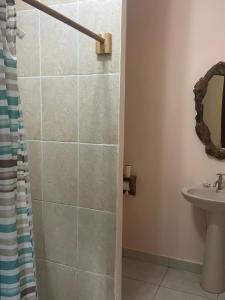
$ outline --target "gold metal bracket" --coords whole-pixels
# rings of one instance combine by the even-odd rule
[[[105,33],[102,35],[100,34],[101,37],[104,38],[104,42],[101,42],[97,41],[96,44],[96,53],[99,55],[107,55],[112,54],[112,34],[110,33]]]

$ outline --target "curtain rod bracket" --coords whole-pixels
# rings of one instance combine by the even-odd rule
[[[112,34],[110,33],[106,33],[98,35],[101,36],[103,39],[104,37],[104,42],[96,41],[96,51],[97,55],[107,55],[112,54]]]

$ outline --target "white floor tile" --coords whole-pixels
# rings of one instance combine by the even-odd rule
[[[160,287],[154,300],[209,300],[209,298],[202,297],[177,291],[161,287]]]
[[[125,258],[124,260],[123,258],[123,276],[134,279],[139,280],[145,281],[145,282],[156,285],[160,285],[161,282],[167,270],[167,267],[146,262],[130,259]]]
[[[167,273],[162,283],[162,286],[165,287],[170,288],[175,290],[192,294],[197,295],[203,297],[207,297],[211,299],[217,299],[217,295],[216,294],[212,294],[205,291],[200,287],[200,275],[185,271],[178,270],[172,269],[170,268]]]
[[[134,279],[123,278],[123,285],[122,300],[153,300],[154,297],[156,293],[158,287],[147,283],[142,281],[132,280]]]

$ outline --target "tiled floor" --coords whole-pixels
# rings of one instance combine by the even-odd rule
[[[185,271],[178,270],[164,266],[153,264],[132,259],[124,258],[123,261],[123,300],[207,300],[211,299],[218,300],[225,300],[225,293],[220,295],[208,293],[201,289],[199,282],[201,277],[197,274]]]

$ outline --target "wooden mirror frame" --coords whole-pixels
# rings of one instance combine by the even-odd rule
[[[215,75],[225,76],[225,62],[219,62],[211,68],[209,70],[196,84],[193,91],[195,95],[195,109],[197,113],[196,118],[195,116],[196,124],[195,129],[197,134],[199,138],[205,146],[205,150],[207,154],[221,160],[225,159],[225,149],[217,147],[212,141],[211,139],[211,135],[210,131],[208,127],[204,122],[203,117],[203,108],[204,110],[203,101],[206,94],[209,82],[211,78]]]

